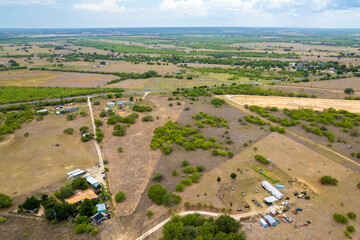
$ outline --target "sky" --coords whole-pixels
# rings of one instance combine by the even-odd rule
[[[0,28],[96,28],[119,27],[293,27],[316,28],[360,28],[360,0],[0,0]]]

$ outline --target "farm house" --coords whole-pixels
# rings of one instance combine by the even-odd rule
[[[261,185],[262,187],[268,191],[275,197],[280,200],[281,199],[283,198],[283,194],[281,193],[273,186],[267,181],[263,181]]]
[[[94,187],[96,189],[98,186],[99,185],[97,180],[90,175],[89,175],[85,176],[85,177],[88,183]]]

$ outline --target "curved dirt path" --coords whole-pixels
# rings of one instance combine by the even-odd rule
[[[170,217],[158,224],[151,229],[147,232],[136,239],[137,240],[142,240],[146,238],[153,233],[163,227],[166,223],[170,221],[171,217]],[[221,213],[216,213],[204,211],[187,211],[179,213],[178,214],[178,215],[183,216],[196,213],[203,215],[217,217],[218,217],[225,214]],[[243,213],[231,215],[230,216],[239,221],[241,219],[240,218],[244,217],[253,216],[258,214],[256,211],[252,210],[252,211],[245,213]]]

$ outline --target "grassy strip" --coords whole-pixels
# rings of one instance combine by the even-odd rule
[[[267,179],[269,180],[274,184],[275,184],[280,182],[280,180],[276,180],[268,176],[264,173],[262,173],[259,171],[263,168],[259,167],[253,167],[252,169],[258,173],[263,176]]]

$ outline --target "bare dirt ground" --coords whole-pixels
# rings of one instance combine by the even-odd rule
[[[26,218],[14,216],[5,216],[7,220],[0,224],[0,238],[4,240],[16,240],[20,239],[43,240],[51,239],[58,240],[64,239],[65,240],[77,239],[82,240],[89,239],[90,237],[89,233],[79,234],[74,234],[74,226],[70,223],[62,222],[58,224],[54,225],[48,221],[44,219],[33,219],[29,217]],[[91,239],[101,239],[99,235],[97,236],[91,236]],[[29,237],[24,237],[22,233],[27,233]],[[97,228],[103,229],[102,224]]]
[[[260,226],[256,217],[243,223],[249,239],[272,239],[275,235],[279,239],[291,239],[295,234],[298,239],[323,239],[324,235],[328,239],[344,239],[343,231],[345,231],[346,225],[336,223],[331,216],[336,212],[345,214],[350,211],[356,211],[359,205],[356,201],[358,193],[356,185],[360,180],[360,176],[348,168],[327,158],[307,147],[281,134],[273,133],[253,145],[257,147],[257,151],[249,148],[204,175],[199,183],[187,188],[181,195],[183,202],[188,201],[195,204],[200,203],[212,203],[216,206],[223,206],[228,209],[230,200],[233,202],[233,212],[243,200],[248,201],[251,208],[262,214],[268,211],[261,199],[271,195],[261,188],[260,183],[266,179],[254,171],[252,167],[261,165],[251,158],[255,154],[260,154],[271,159],[272,171],[265,166],[261,166],[267,175],[280,180],[280,184],[285,185],[286,189],[280,191],[286,196],[290,196],[291,210],[300,207],[304,209],[297,216],[290,212],[286,214],[293,219],[292,223],[282,223],[276,227],[272,227],[265,229]],[[339,179],[339,186],[325,186],[319,183],[319,178],[327,174]],[[293,196],[293,192],[306,190],[312,200],[299,199]],[[165,213],[166,208],[153,205],[150,209],[157,213],[162,209]],[[353,225],[360,228],[358,220],[350,220],[349,225]],[[232,180],[229,176],[232,171],[238,174],[236,180]],[[256,199],[262,206],[258,207],[251,203],[251,199]],[[158,232],[149,238],[156,239],[162,235]],[[222,191],[226,186],[227,190],[231,184],[235,190]],[[309,220],[312,222],[306,227],[299,227]],[[299,182],[289,183],[289,179],[298,179]],[[352,233],[354,239],[359,238],[358,233]],[[221,183],[216,182],[216,177],[221,177]],[[245,192],[247,196],[241,197],[240,192]],[[241,169],[242,173],[237,172],[237,168]],[[253,229],[248,231],[247,227]],[[301,182],[307,185],[299,184]]]
[[[240,117],[244,117],[244,113],[230,106],[223,106],[219,108],[215,108],[210,102],[211,98],[199,98],[199,101],[195,101],[192,105],[188,99],[185,106],[191,109],[182,112],[177,121],[182,125],[189,125],[196,129],[192,116],[197,114],[201,111],[217,116],[221,116],[227,120],[230,127],[228,135],[224,133],[227,128],[217,128],[209,127],[201,129],[201,134],[207,137],[213,136],[223,142],[224,146],[229,147],[229,151],[237,153],[247,148],[250,148],[253,143],[259,140],[270,133],[253,126],[240,124],[237,119]],[[149,179],[155,172],[160,171],[164,176],[164,180],[159,182],[171,192],[173,192],[176,185],[183,179],[181,163],[184,160],[188,160],[192,166],[205,165],[205,173],[213,169],[227,161],[228,157],[212,156],[212,150],[205,151],[200,149],[195,151],[191,151],[179,150],[174,147],[174,151],[169,155],[162,154],[150,174]],[[147,192],[149,186],[157,183],[149,180],[133,215],[125,217],[122,217],[122,221],[128,230],[130,235],[125,236],[125,239],[132,239],[148,229],[165,217],[169,216],[167,213],[168,208],[153,206],[153,202],[148,199]],[[148,210],[154,211],[154,217],[148,220],[144,213]],[[179,173],[176,177],[171,174],[174,169]],[[225,140],[232,140],[233,144],[226,144]],[[248,147],[243,146],[244,141],[250,145]],[[184,204],[177,206],[173,206],[176,210]],[[166,106],[169,102],[166,98],[164,99]],[[191,203],[197,203],[195,198]],[[153,152],[160,153],[160,149]],[[216,206],[214,203],[214,207],[222,207],[220,205]],[[200,191],[201,196],[205,191]],[[249,138],[253,141],[249,143]],[[169,112],[171,108],[167,107]],[[175,106],[176,99],[173,103]]]
[[[162,125],[169,120],[176,121],[183,108],[183,105],[179,106],[175,105],[172,109],[167,107],[167,96],[148,95],[147,98],[151,106],[156,106],[151,113],[140,113],[136,123],[129,127],[125,137],[120,137],[112,136],[113,128],[111,125],[102,127],[105,134],[105,139],[103,145],[103,151],[105,158],[110,163],[104,167],[109,167],[109,178],[111,191],[115,194],[118,191],[123,191],[127,194],[127,199],[124,203],[116,204],[116,216],[123,216],[131,214],[135,209],[143,191],[152,173],[153,169],[160,157],[161,151],[154,151],[150,149],[150,142],[152,137],[152,133],[155,128]],[[145,115],[150,115],[154,117],[154,122],[142,122],[141,117]],[[125,116],[133,112],[130,108],[123,112],[118,109],[114,111],[122,116]],[[120,147],[124,149],[120,154],[116,149]],[[159,119],[155,119],[158,115]]]
[[[77,130],[82,126],[90,126],[90,118],[78,116],[74,121],[67,121],[65,116],[61,116],[49,115],[39,122],[35,120],[28,124],[23,124],[21,129],[16,131],[13,138],[0,145],[0,156],[3,156],[0,161],[0,167],[1,171],[0,178],[0,182],[3,183],[2,192],[8,194],[13,197],[19,196],[62,181],[66,178],[66,172],[79,168],[86,169],[94,166],[97,161],[96,151],[92,142],[83,143],[80,139],[80,134]],[[75,129],[74,135],[64,135],[63,130],[70,127]],[[30,134],[28,138],[23,136],[27,131]],[[87,111],[86,106],[83,110]],[[54,145],[59,144],[59,146]]]
[[[332,108],[339,110],[340,109],[348,110],[348,111],[356,113],[360,113],[360,106],[356,100],[330,99],[305,98],[280,97],[272,96],[262,96],[240,95],[231,95],[231,99],[243,105],[256,105],[264,107],[268,106],[271,107],[277,107],[280,109],[289,108],[287,109],[310,108],[321,111],[325,109]]]
[[[345,88],[353,88],[355,92],[356,91],[360,91],[360,78],[358,77],[353,77],[349,78],[339,79],[320,81],[302,82],[301,83],[285,84],[291,86],[303,87],[307,87],[325,89],[329,89],[338,90],[342,92],[343,92]]]
[[[99,74],[73,73],[45,71],[44,71],[14,70],[16,71],[8,71],[0,72],[0,86],[29,86],[52,87],[96,87],[105,85],[107,82],[117,78],[116,76]]]

